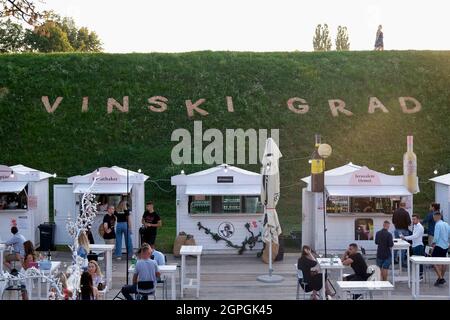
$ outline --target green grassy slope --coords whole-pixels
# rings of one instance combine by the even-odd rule
[[[415,151],[418,157],[421,193],[414,198],[417,211],[422,212],[434,197],[432,184],[427,182],[435,168],[442,172],[450,170],[449,134],[450,118],[450,52],[397,52],[264,53],[202,52],[178,54],[129,54],[123,55],[99,54],[0,55],[0,132],[1,144],[0,163],[11,164],[21,163],[66,177],[91,171],[100,166],[127,165],[132,169],[140,168],[154,179],[169,179],[183,168],[188,174],[208,166],[194,165],[172,165],[170,154],[175,143],[170,141],[172,130],[179,128],[193,129],[193,120],[202,120],[204,129],[217,128],[223,131],[227,128],[280,128],[282,198],[279,203],[279,214],[285,233],[300,229],[301,195],[299,179],[309,173],[307,159],[293,159],[309,157],[315,132],[321,133],[324,141],[332,145],[333,153],[326,166],[331,168],[351,161],[388,174],[392,165],[396,166],[395,174],[401,174],[402,156],[406,148],[406,135],[411,132],[415,137]],[[164,193],[149,182],[146,186],[147,198],[154,198],[165,222],[160,234],[165,248],[169,248],[175,235],[175,192]],[[408,115],[402,113],[398,101],[399,96],[412,96],[423,104],[422,112]],[[333,118],[329,110],[328,99],[343,99],[355,116]],[[121,102],[123,96],[130,96],[130,112],[126,114],[115,111],[109,116],[106,112],[107,98],[112,97]],[[210,113],[205,118],[197,114],[192,120],[188,118],[184,104],[187,99],[195,100],[206,98],[202,107]],[[296,114],[287,109],[286,102],[291,96],[306,99],[311,108],[307,114]],[[162,113],[148,111],[147,98],[161,94],[169,99],[167,111]],[[58,95],[65,98],[53,115],[46,112],[40,101],[47,94],[52,102]],[[368,114],[368,99],[372,96],[379,98],[390,112]],[[233,96],[235,113],[227,113],[226,96]],[[89,112],[81,113],[81,104],[83,96],[89,96]],[[171,189],[170,182],[162,180],[158,182],[165,189]],[[250,165],[243,168],[258,171],[260,167]]]

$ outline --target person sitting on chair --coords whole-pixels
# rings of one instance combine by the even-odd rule
[[[157,279],[160,275],[159,269],[157,263],[153,260],[150,259],[152,254],[152,250],[150,246],[143,246],[141,249],[140,258],[136,264],[132,282],[132,285],[126,285],[122,287],[121,291],[124,296],[127,300],[133,300],[131,293],[138,293],[137,288],[138,282],[152,281],[156,287]]]
[[[155,244],[151,245],[150,246],[152,250],[152,259],[156,262],[158,266],[161,266],[166,264],[165,259],[165,257],[163,253],[155,249]]]
[[[4,243],[8,246],[12,246],[12,253],[5,256],[5,260],[4,264],[9,268],[11,268],[11,262],[16,261],[23,261],[25,255],[24,242],[26,241],[23,235],[22,235],[18,232],[18,228],[16,226],[12,226],[14,227],[11,227],[11,233],[14,235]]]
[[[91,275],[93,282],[93,286],[97,288],[99,290],[103,290],[105,286],[105,282],[100,268],[98,264],[95,260],[91,260],[88,264],[88,268],[87,270]]]
[[[305,244],[302,248],[301,256],[298,260],[298,269],[301,269],[304,277],[304,281],[312,288],[313,293],[310,299],[317,300],[318,296],[318,292],[322,289],[323,284],[322,279],[322,274],[317,272],[318,263],[316,259],[312,254],[311,248]],[[326,295],[334,296],[334,295],[329,288],[326,282]]]
[[[353,269],[354,273],[346,277],[345,280],[350,281],[365,281],[372,275],[367,273],[367,265],[362,255],[358,251],[358,245],[355,243],[351,243],[341,259],[344,266],[349,266]]]

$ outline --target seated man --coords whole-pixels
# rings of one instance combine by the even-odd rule
[[[161,266],[166,264],[165,261],[165,257],[163,253],[155,249],[155,245],[150,245],[152,250],[152,259],[156,262],[158,266]]]
[[[137,261],[133,277],[133,285],[127,285],[122,287],[122,293],[127,300],[133,300],[131,293],[137,293],[137,283],[144,281],[153,281],[155,287],[156,287],[157,279],[160,275],[157,263],[153,260],[150,259],[152,253],[152,249],[148,246],[143,246],[141,249],[140,259]]]
[[[341,258],[343,265],[351,267],[355,273],[346,277],[346,281],[365,281],[369,278],[370,274],[367,273],[367,265],[362,255],[358,251],[358,245],[352,242],[349,246],[343,257]]]
[[[5,265],[9,268],[11,268],[11,262],[16,261],[23,261],[25,253],[24,242],[26,241],[23,235],[22,235],[18,232],[18,228],[16,226],[12,226],[14,227],[11,227],[11,233],[14,235],[4,243],[8,246],[12,246],[12,253],[10,254],[5,255]],[[18,268],[18,266],[15,267]]]

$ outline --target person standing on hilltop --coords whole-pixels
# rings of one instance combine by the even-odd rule
[[[378,28],[376,35],[375,47],[375,51],[384,51],[384,45],[383,38],[382,25],[379,25]]]

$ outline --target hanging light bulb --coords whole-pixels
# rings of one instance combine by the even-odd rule
[[[433,172],[436,176],[438,174],[438,170],[435,169]]]
[[[96,173],[97,177],[100,173],[100,172],[98,168],[97,167]]]
[[[392,166],[390,169],[391,171],[395,171],[395,167]]]
[[[14,173],[15,172],[11,171],[10,178],[14,178]]]
[[[181,174],[184,175],[185,173],[185,171],[183,170],[181,170]]]
[[[138,173],[141,173],[143,171],[140,169],[138,169]]]
[[[311,164],[312,162],[311,158],[309,161],[308,159],[308,163]]]
[[[56,178],[57,176],[57,174],[55,172],[53,175],[53,178]]]

